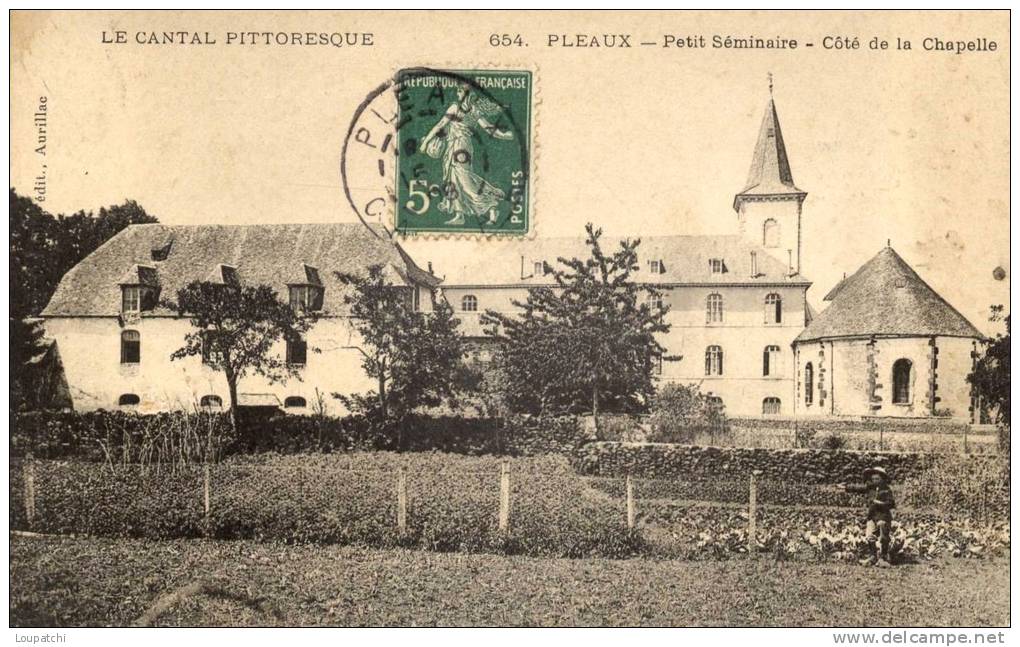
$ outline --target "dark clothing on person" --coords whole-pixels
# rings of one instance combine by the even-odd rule
[[[868,521],[891,523],[892,519],[891,511],[896,505],[889,485],[885,483],[878,485],[869,483],[860,485],[847,485],[847,492],[866,493],[869,497],[869,504],[867,516]]]

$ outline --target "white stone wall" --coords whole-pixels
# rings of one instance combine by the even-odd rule
[[[203,395],[218,395],[226,406],[229,402],[227,384],[222,374],[202,364],[199,357],[170,361],[170,355],[183,344],[184,337],[191,328],[187,320],[159,317],[144,317],[136,324],[122,327],[115,318],[100,317],[80,318],[49,318],[45,320],[46,333],[57,341],[75,410],[117,409],[120,396],[127,393],[137,394],[142,402],[134,410],[144,413],[166,410],[195,408]],[[288,396],[304,397],[309,409],[291,409],[295,413],[308,413],[316,401],[316,389],[321,393],[327,412],[341,414],[344,409],[331,393],[360,393],[374,388],[374,383],[363,372],[360,352],[352,348],[358,338],[346,318],[321,319],[307,335],[309,351],[307,363],[300,373],[301,380],[292,378],[273,384],[258,376],[244,377],[239,386],[240,393],[272,393],[283,403]],[[120,364],[120,333],[127,329],[138,331],[141,337],[141,355],[139,364]],[[285,347],[282,342],[275,351],[284,356]]]
[[[792,265],[795,271],[800,272],[800,221],[802,204],[794,196],[782,199],[765,200],[755,199],[742,200],[738,213],[738,224],[741,235],[754,245],[764,248],[763,232],[765,222],[769,219],[775,220],[780,226],[780,243],[778,247],[765,248],[766,252],[785,266],[792,261]]]
[[[671,306],[667,319],[673,328],[660,340],[670,355],[683,355],[680,361],[663,363],[663,371],[659,379],[664,382],[700,383],[702,391],[722,398],[729,414],[747,416],[761,415],[764,397],[778,397],[781,402],[781,415],[792,415],[794,405],[794,363],[792,342],[805,324],[805,291],[803,287],[718,286],[714,287],[679,287],[663,291],[663,300]],[[526,300],[527,288],[466,288],[445,286],[442,292],[464,323],[464,328],[477,330],[477,314],[461,312],[461,301],[465,294],[476,296],[479,312],[490,309],[502,312],[514,312],[512,300]],[[723,376],[705,376],[705,352],[709,345],[719,345],[723,351]],[[779,293],[783,303],[781,324],[765,324],[765,296],[771,292]],[[723,322],[706,324],[707,296],[713,292],[723,296]],[[767,345],[780,346],[778,370],[770,370],[770,377],[763,376],[763,352]]]
[[[935,371],[936,401],[932,407],[930,388],[932,372],[930,337],[908,337],[904,338],[878,338],[872,347],[867,339],[838,340],[800,344],[796,347],[797,373],[797,414],[811,416],[859,416],[924,417],[932,415],[933,408],[957,420],[970,420],[970,387],[966,379],[972,367],[971,353],[974,348],[974,340],[961,338],[937,337],[934,344],[938,349]],[[893,403],[893,366],[899,358],[911,361],[910,396],[906,403]],[[815,388],[812,404],[806,403],[805,366],[809,361],[814,364]],[[872,399],[872,381],[869,375],[869,366],[873,366],[876,398]]]

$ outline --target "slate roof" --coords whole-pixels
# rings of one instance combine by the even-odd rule
[[[936,292],[890,247],[886,247],[853,274],[840,282],[824,299],[832,303],[814,318],[794,342],[804,342],[825,339],[879,336],[914,337],[948,336],[980,339],[984,337],[971,323]]]
[[[745,188],[735,197],[734,208],[738,209],[741,196],[758,196],[796,194],[807,195],[795,185],[774,101],[770,98],[766,107]]]
[[[665,236],[643,237],[637,250],[640,269],[632,275],[634,280],[641,283],[663,285],[810,285],[810,281],[802,275],[789,276],[789,268],[758,247],[735,235],[701,236]],[[534,274],[535,262],[545,262],[548,266],[558,267],[557,258],[587,258],[590,252],[583,237],[566,237],[515,241],[488,240],[478,243],[479,247],[443,262],[439,267],[444,287],[535,286],[555,284],[550,274]],[[603,237],[600,242],[605,252],[618,249],[620,238]],[[712,273],[710,259],[722,259],[726,272]],[[653,274],[648,267],[651,260],[662,261],[664,272]],[[751,251],[756,253],[758,274],[751,277]]]
[[[118,316],[121,305],[121,284],[127,276],[138,276],[140,268],[154,267],[162,298],[173,297],[177,290],[193,280],[225,279],[224,269],[235,268],[240,284],[267,284],[274,288],[286,300],[288,282],[309,282],[307,265],[318,271],[318,278],[325,286],[323,315],[344,314],[343,287],[333,272],[364,272],[369,265],[382,264],[390,280],[397,284],[416,282],[435,285],[439,280],[416,266],[406,254],[380,230],[378,236],[360,223],[317,224],[170,226],[155,224],[131,225],[106,242],[63,277],[42,316]],[[172,240],[166,260],[153,260],[152,250],[166,246]],[[165,310],[156,310],[154,314],[172,314]]]

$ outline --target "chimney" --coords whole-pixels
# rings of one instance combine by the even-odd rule
[[[789,275],[792,276],[795,274],[794,269],[792,262],[792,249],[788,249],[788,265]]]
[[[427,264],[427,269],[429,274],[433,274],[433,266],[431,261],[428,261]]]
[[[751,265],[750,274],[751,278],[754,278],[758,276],[757,261],[757,251],[750,251],[750,261]]]

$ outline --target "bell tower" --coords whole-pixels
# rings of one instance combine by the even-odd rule
[[[772,77],[769,73],[769,96],[753,156],[747,182],[744,189],[735,196],[732,208],[736,211],[741,235],[787,266],[791,275],[800,273],[801,233],[801,208],[807,193],[795,187],[773,97]]]

